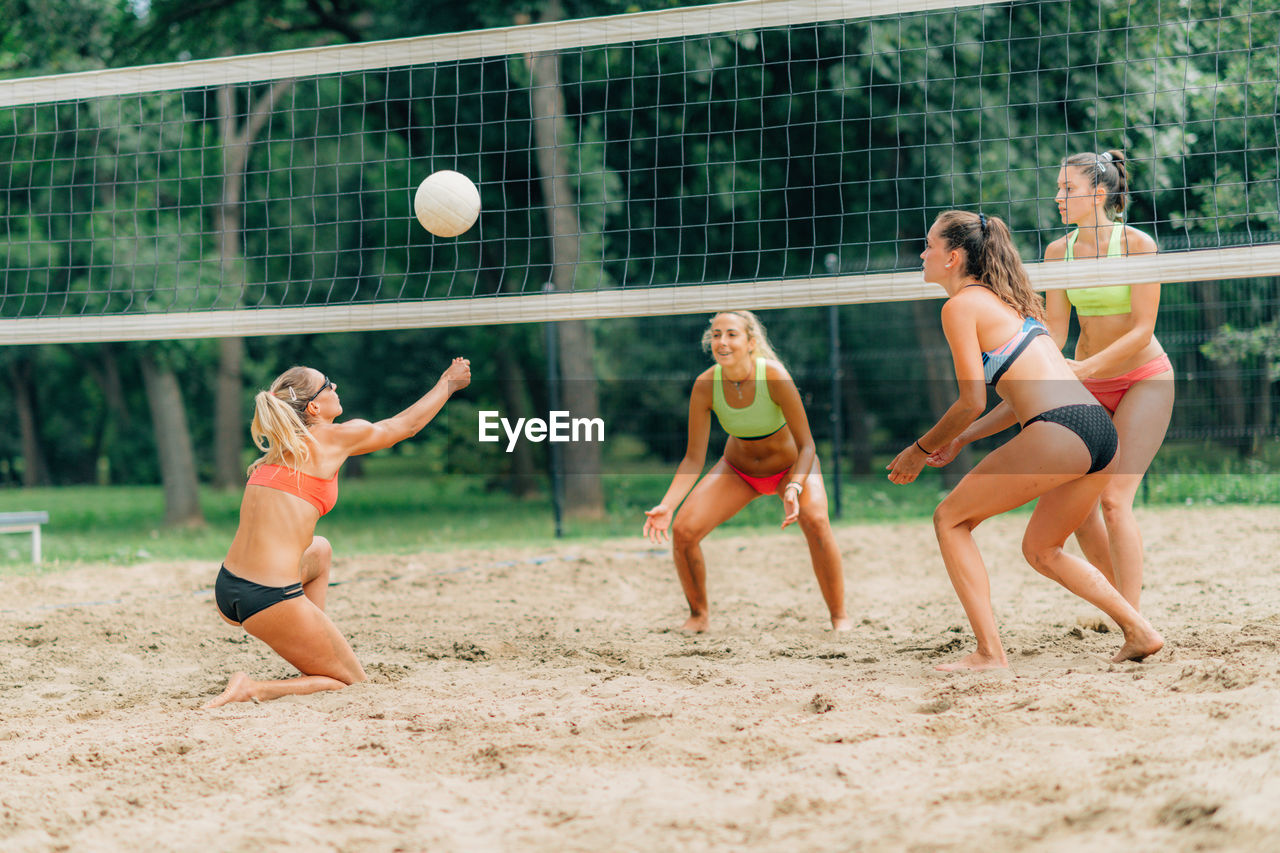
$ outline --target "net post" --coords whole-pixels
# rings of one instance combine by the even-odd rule
[[[548,464],[554,524],[554,534],[557,539],[563,538],[564,489],[562,471],[562,460],[558,442],[550,441],[548,445]],[[560,406],[560,382],[558,362],[558,330],[555,321],[547,321],[544,325],[547,355],[548,411],[558,411]],[[543,291],[549,293],[554,290],[554,284],[548,281],[544,286]]]
[[[831,407],[829,417],[831,431],[832,479],[831,489],[832,503],[832,516],[838,518],[842,516],[841,459],[843,425],[841,387],[842,383],[839,308],[833,305],[828,307],[827,311],[829,324],[829,363]]]

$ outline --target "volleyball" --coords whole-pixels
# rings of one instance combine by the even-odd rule
[[[434,235],[442,237],[453,237],[465,233],[475,222],[481,209],[481,200],[477,187],[469,178],[458,172],[450,170],[441,170],[431,174],[421,182],[415,194],[414,207],[417,218],[423,227]]]

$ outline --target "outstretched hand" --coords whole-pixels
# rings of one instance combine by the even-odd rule
[[[669,529],[672,518],[672,512],[664,504],[660,504],[645,512],[646,520],[642,533],[654,544],[661,544],[670,540]]]
[[[471,371],[469,359],[458,357],[453,359],[450,365],[441,376],[441,380],[447,382],[450,393],[459,390],[468,386],[471,380]]]

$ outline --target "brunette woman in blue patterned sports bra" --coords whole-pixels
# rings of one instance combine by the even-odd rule
[[[350,645],[324,611],[332,551],[328,540],[314,534],[317,521],[337,503],[337,473],[348,457],[384,449],[416,434],[439,412],[452,393],[470,384],[470,366],[468,360],[456,357],[430,391],[402,413],[380,421],[353,420],[335,423],[343,411],[335,383],[317,369],[292,367],[256,396],[251,430],[256,444],[266,454],[252,464],[241,505],[239,526],[215,583],[215,603],[223,619],[263,641],[301,673],[295,678],[256,681],[242,671],[233,675],[224,691],[204,706],[209,709],[237,701],[258,701],[342,688],[367,678]]]
[[[1154,333],[1160,300],[1159,282],[1131,286],[1112,286],[1050,291],[1047,296],[1047,325],[1058,347],[1065,345],[1073,306],[1081,328],[1071,365],[1082,382],[1109,411],[1119,436],[1120,467],[1100,497],[1100,509],[1090,513],[1075,535],[1082,551],[1137,609],[1143,584],[1143,541],[1132,507],[1142,480],[1161,445],[1170,422],[1174,401],[1174,372],[1169,358]],[[1082,153],[1067,158],[1059,169],[1056,202],[1062,221],[1076,229],[1047,246],[1044,260],[1054,261],[1153,253],[1158,249],[1152,237],[1120,220],[1128,196],[1128,163],[1122,151],[1114,150],[1100,154]]]
[[[1121,627],[1125,641],[1113,661],[1139,660],[1160,650],[1164,640],[1093,565],[1064,551],[1065,541],[1091,511],[1115,467],[1116,432],[1106,411],[1079,381],[1043,326],[1044,307],[1031,287],[1006,225],[999,218],[950,210],[940,215],[930,230],[922,256],[925,280],[942,285],[948,296],[941,313],[959,387],[959,398],[933,427],[899,454],[889,466],[892,483],[912,483],[926,463],[937,467],[951,462],[963,445],[1021,423],[1020,433],[984,457],[938,506],[933,520],[944,563],[976,636],[978,650],[960,660],[937,667],[943,670],[1000,669],[1009,665],[996,628],[986,569],[971,532],[984,520],[1039,498],[1023,537],[1022,552],[1035,569],[1101,609]],[[985,415],[988,385],[993,387],[1003,401]]]
[[[674,563],[691,612],[682,629],[696,633],[706,631],[710,620],[701,539],[756,498],[765,495],[780,495],[784,513],[782,528],[798,521],[809,547],[813,569],[836,631],[852,628],[845,611],[842,560],[829,521],[825,489],[804,407],[795,384],[773,351],[761,322],[750,311],[727,311],[714,315],[703,336],[703,347],[711,352],[716,362],[694,380],[689,406],[687,450],[662,501],[647,512],[643,533],[656,544],[672,539]],[[702,479],[713,413],[729,436],[722,457]]]

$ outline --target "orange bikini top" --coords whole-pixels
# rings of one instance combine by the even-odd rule
[[[304,473],[283,465],[265,464],[255,469],[249,478],[248,485],[256,485],[276,489],[300,497],[315,506],[322,517],[336,505],[338,493],[337,473],[328,480]]]

